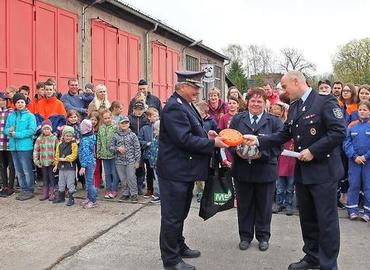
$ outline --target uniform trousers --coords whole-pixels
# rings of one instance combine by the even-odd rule
[[[318,184],[308,184],[296,183],[296,192],[299,202],[299,210],[300,222],[304,244],[303,251],[306,253],[305,260],[320,265],[320,270],[332,270],[337,269],[337,259],[339,251],[340,240],[339,221],[338,217],[336,193],[337,189],[337,180]]]
[[[194,182],[179,182],[161,178],[159,180],[161,203],[161,217],[160,240],[161,257],[165,267],[172,266],[182,261],[181,252],[187,249],[183,232],[184,221],[188,214],[193,196],[192,192],[194,187]]]
[[[254,183],[235,181],[235,185],[237,197],[237,208],[239,231],[240,240],[251,242],[254,237],[254,232],[258,241],[269,241],[271,235],[270,231],[272,215],[272,207],[275,188],[275,181],[266,183]]]

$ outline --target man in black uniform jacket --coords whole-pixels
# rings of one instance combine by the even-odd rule
[[[203,126],[202,118],[192,103],[196,101],[202,86],[201,82],[204,72],[176,72],[178,76],[178,81],[175,87],[175,92],[169,99],[162,111],[160,122],[159,149],[157,164],[157,170],[161,195],[161,218],[160,241],[161,256],[165,270],[193,270],[195,267],[184,262],[181,258],[194,258],[200,256],[200,252],[189,248],[186,244],[183,234],[184,221],[188,214],[192,199],[192,193],[194,186],[194,182],[200,180],[206,180],[209,166],[210,158],[214,151],[214,147],[227,147],[223,142],[222,138],[216,136],[216,131],[211,131],[207,134]]]
[[[249,145],[257,144],[262,150],[275,145],[281,145],[293,137],[295,144],[295,151],[301,152],[296,165],[295,172],[296,191],[299,203],[300,222],[304,244],[303,249],[306,255],[303,259],[296,263],[290,264],[288,270],[302,270],[309,269],[336,270],[340,241],[339,223],[337,209],[336,199],[337,181],[344,175],[340,154],[340,148],[345,135],[345,125],[342,112],[338,106],[337,100],[332,95],[322,94],[308,87],[303,74],[297,71],[291,71],[284,75],[281,80],[282,87],[287,93],[291,100],[295,100],[290,106],[287,120],[282,130],[269,136],[258,137],[251,135],[244,135]]]

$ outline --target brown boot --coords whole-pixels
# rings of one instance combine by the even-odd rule
[[[44,201],[48,199],[49,197],[49,187],[44,187],[43,185],[42,190],[42,194],[43,194],[41,198],[38,200],[43,201]]]

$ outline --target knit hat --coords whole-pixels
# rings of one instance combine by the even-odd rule
[[[52,130],[52,124],[50,120],[48,119],[46,120],[44,120],[41,125],[41,128],[42,130],[47,127],[51,130]]]
[[[85,85],[85,89],[89,89],[93,90],[94,88],[94,84],[90,83],[86,83]]]
[[[138,83],[139,86],[148,85],[147,81],[143,79],[141,79]]]
[[[85,119],[80,123],[80,132],[82,135],[91,132],[93,127],[92,124],[91,120]]]
[[[73,135],[75,134],[74,128],[70,126],[66,126],[68,125],[64,126],[63,130],[62,131],[62,136],[63,136],[69,133]]]
[[[6,100],[7,98],[7,97],[6,93],[2,92],[0,92],[0,99]]]
[[[26,103],[26,99],[24,95],[20,93],[17,92],[13,97],[13,104],[17,104],[15,103],[19,100],[24,100]]]

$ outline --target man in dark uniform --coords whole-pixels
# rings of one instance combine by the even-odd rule
[[[287,120],[282,131],[268,136],[258,137],[251,135],[244,135],[249,145],[258,144],[261,150],[276,145],[280,145],[293,138],[295,142],[295,151],[300,153],[295,170],[296,191],[299,202],[299,209],[301,229],[304,243],[303,250],[306,255],[300,262],[289,264],[289,270],[299,270],[312,269],[333,270],[337,269],[337,259],[339,251],[340,239],[339,224],[336,201],[337,181],[342,177],[344,172],[341,161],[340,148],[345,135],[345,125],[342,113],[335,98],[331,95],[319,93],[307,86],[304,75],[297,71],[291,71],[284,75],[281,81],[282,87],[293,101],[290,106]]]
[[[200,256],[200,252],[189,248],[185,243],[183,232],[184,221],[188,214],[192,199],[192,193],[195,181],[207,179],[208,170],[210,158],[214,151],[214,147],[227,147],[213,130],[207,134],[203,127],[203,122],[200,115],[192,103],[196,101],[202,86],[201,82],[204,72],[177,72],[178,81],[175,87],[175,93],[170,97],[161,114],[160,126],[159,147],[157,166],[161,196],[161,218],[160,241],[161,256],[165,270],[191,270],[196,268],[184,262],[181,258],[194,258]]]

